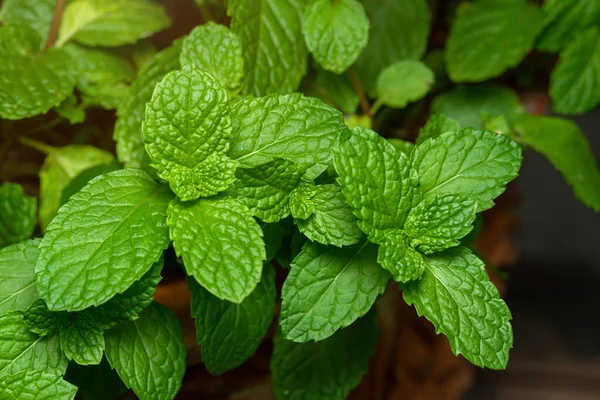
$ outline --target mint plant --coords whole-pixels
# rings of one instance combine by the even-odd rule
[[[386,290],[400,290],[405,301],[447,338],[454,353],[481,367],[505,369],[513,343],[511,313],[490,280],[474,243],[487,211],[520,171],[523,149],[531,148],[547,156],[586,205],[600,211],[600,173],[585,137],[574,123],[562,118],[528,114],[516,93],[503,82],[526,69],[525,57],[535,49],[561,53],[548,88],[557,112],[576,115],[596,107],[598,20],[588,16],[598,7],[548,0],[542,8],[526,0],[477,0],[446,6],[450,32],[442,50],[428,45],[433,11],[425,0],[262,0],[196,1],[206,21],[158,52],[145,38],[168,27],[170,20],[162,6],[150,0],[4,0],[0,9],[0,53],[6,61],[0,67],[0,132],[7,139],[0,161],[16,142],[46,155],[39,173],[39,203],[17,183],[2,183],[0,194],[0,398],[115,398],[130,389],[141,399],[173,399],[179,392],[187,366],[182,327],[172,310],[152,300],[163,275],[181,274],[187,281],[204,368],[216,376],[247,362],[274,328],[271,367],[273,390],[278,399],[344,399],[359,383],[376,351],[378,332],[376,302]],[[110,127],[117,154],[92,145],[86,132],[98,110],[116,110],[116,123]],[[82,126],[69,145],[55,145],[55,126]],[[227,11],[229,26],[212,19]],[[112,384],[99,387],[95,375]]]

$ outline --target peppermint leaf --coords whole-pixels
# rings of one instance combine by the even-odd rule
[[[146,174],[138,170],[125,169],[109,173],[93,180],[65,204],[50,225],[40,245],[40,253],[36,267],[38,291],[51,310],[62,310],[75,311],[106,302],[115,295],[124,291],[143,276],[160,256],[169,243],[168,230],[166,224],[166,210],[172,195],[165,186],[159,186]],[[138,227],[133,235],[132,227]],[[108,280],[98,278],[111,276]]]
[[[378,331],[373,312],[348,327],[337,332],[332,336],[324,340],[317,342],[298,343],[285,340],[280,332],[276,333],[274,340],[274,350],[271,360],[271,368],[274,391],[277,399],[297,400],[304,399],[337,400],[346,398],[351,390],[359,384],[361,378],[368,370],[369,360],[375,353]]]
[[[181,65],[195,64],[199,67],[212,75],[228,92],[231,99],[239,93],[244,72],[244,60],[242,57],[242,49],[238,38],[226,27],[213,22],[209,22],[193,29],[190,33],[183,41],[181,56],[180,57]]]
[[[543,51],[556,52],[562,48],[573,38],[577,37],[587,28],[597,24],[600,19],[600,4],[595,0],[548,0],[544,2],[543,9],[546,15],[546,24],[536,44],[536,48]]]
[[[187,280],[192,294],[192,315],[195,319],[198,342],[202,350],[202,360],[207,370],[214,375],[219,375],[240,365],[253,355],[263,340],[271,324],[275,307],[275,292],[274,269],[269,265],[265,265],[261,281],[250,295],[238,304],[219,299],[211,294],[192,279]]]
[[[29,306],[25,311],[23,315],[24,322],[28,326],[30,331],[41,336],[47,336],[58,332],[67,320],[68,316],[66,312],[53,312],[49,310],[44,300],[38,299]]]
[[[409,103],[423,98],[429,91],[433,85],[435,78],[433,72],[425,65],[417,61],[408,60],[393,63],[384,69],[377,78],[376,86],[378,102],[394,108],[403,108]]]
[[[53,110],[59,115],[69,121],[69,123],[73,125],[82,123],[85,120],[86,114],[85,110],[81,104],[77,105],[78,99],[74,94],[71,94]]]
[[[279,158],[284,158],[298,164],[300,168],[311,167],[315,164],[328,165],[332,158],[332,150],[340,134],[347,130],[342,114],[319,100],[296,93],[288,95],[269,95],[259,99],[245,99],[235,104],[231,110],[231,117],[233,124],[229,156],[247,168],[254,167]]]
[[[0,247],[2,247],[28,239],[32,234],[36,223],[36,210],[37,202],[35,198],[25,194],[23,188],[19,184],[7,183],[0,184]]]
[[[513,342],[512,329],[510,323],[511,315],[509,309],[500,297],[496,288],[489,280],[482,262],[467,249],[463,247],[457,247],[434,255],[426,256],[426,270],[420,280],[407,283],[402,285],[404,299],[410,305],[414,304],[418,314],[427,318],[434,324],[437,333],[444,333],[448,338],[454,354],[461,354],[473,364],[494,369],[504,369],[508,361],[508,352]]]
[[[362,4],[356,0],[341,0],[333,2],[329,0],[317,0],[308,6],[304,13],[302,23],[302,29],[307,46],[317,62],[326,70],[341,74],[354,63],[367,43],[369,30],[369,22]]]
[[[356,110],[359,104],[359,98],[352,86],[346,74],[338,75],[318,68],[314,80],[308,80],[303,81],[303,86],[301,91],[308,96],[319,98],[328,104],[340,110],[345,114],[353,114]]]
[[[306,71],[307,53],[301,31],[301,18],[304,6],[304,1],[300,0],[281,1],[277,0],[233,0],[228,3],[227,13],[231,18],[231,29],[238,37],[241,44],[244,63],[244,79],[242,93],[257,96],[261,96],[271,93],[287,93],[296,90]]]
[[[407,236],[403,231],[396,229],[385,231],[379,248],[377,260],[382,267],[391,272],[395,281],[400,282],[407,282],[411,280],[419,279],[422,275],[425,267],[425,262],[422,254],[409,245]]]
[[[88,314],[82,313],[77,313],[71,317],[69,323],[65,324],[60,331],[60,345],[67,358],[81,365],[96,365],[100,363],[102,359],[105,346],[104,331],[100,325],[92,318]]]
[[[537,36],[544,24],[544,14],[537,6],[526,0],[514,0],[510,1],[481,1],[468,4],[458,10],[458,15],[452,24],[446,47],[446,61],[450,78],[456,82],[480,82],[500,75],[508,69],[517,66],[531,49]]]
[[[298,187],[294,189],[290,195],[289,200],[290,211],[294,218],[299,219],[308,219],[315,211],[315,203],[313,203],[313,197],[317,194],[318,190],[314,183],[301,182],[301,183]]]
[[[53,400],[58,399],[65,400],[70,400],[74,399],[77,392],[77,387],[63,380],[62,376],[42,371],[35,371],[25,370],[15,374],[3,377],[0,381],[0,398],[7,399],[20,399]]]
[[[460,131],[460,124],[454,119],[449,117],[442,113],[438,113],[431,116],[423,128],[421,128],[418,135],[416,139],[416,144],[418,145],[422,143],[426,140],[431,138],[435,138],[446,132],[456,131]]]
[[[224,154],[229,148],[229,137],[231,130],[231,121],[227,112],[227,92],[211,75],[194,65],[188,65],[179,70],[168,73],[156,87],[153,96],[146,109],[146,118],[143,124],[144,140],[153,167],[158,171],[158,175],[169,182],[172,190],[184,201],[213,195],[226,189],[235,179],[236,163],[228,159]]]
[[[390,275],[378,265],[376,259],[376,247],[366,242],[361,245],[340,249],[307,242],[298,256],[293,260],[290,273],[286,279],[282,291],[282,306],[280,320],[281,330],[285,339],[297,342],[319,341],[328,338],[340,329],[348,326],[368,312],[372,307],[377,297],[384,292]]]
[[[153,303],[141,313],[139,319],[116,326],[105,334],[106,348],[106,355],[111,367],[115,369],[125,384],[132,389],[141,400],[164,399],[173,399],[179,390],[186,367],[185,359],[186,353],[182,329],[175,315],[165,307],[157,303]]]
[[[35,265],[37,260],[38,252],[39,239],[32,239],[27,241],[0,249],[0,316],[10,311],[24,310],[36,300],[38,296],[35,285]]]
[[[169,206],[168,226],[177,256],[182,257],[187,273],[191,275],[206,289],[220,299],[239,303],[252,292],[260,280],[263,262],[266,257],[261,229],[248,208],[230,198],[201,199],[192,203],[184,203],[175,199]]]
[[[394,138],[388,138],[387,141],[398,151],[406,155],[406,156],[410,156],[410,154],[414,148],[415,144],[411,142],[405,140]]]
[[[47,38],[54,10],[55,0],[5,0],[0,9],[0,20],[11,25],[26,26],[34,30],[38,33],[40,38]]]

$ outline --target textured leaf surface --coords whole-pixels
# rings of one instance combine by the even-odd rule
[[[369,22],[362,4],[356,0],[341,0],[334,2],[327,0],[317,0],[308,6],[303,14],[302,29],[307,46],[317,62],[326,70],[341,74],[354,63],[367,43],[369,30]]]
[[[22,186],[18,184],[8,183],[4,183],[0,185],[0,248],[12,244],[17,243],[29,238],[32,234],[36,223],[36,209],[37,203],[36,198],[30,196],[25,193]]]
[[[7,247],[0,250],[0,316],[10,311],[24,310],[39,297],[38,296],[35,285],[35,266],[38,255],[38,251],[39,239],[34,239]]]
[[[544,23],[544,15],[540,8],[526,0],[512,0],[510,1],[482,1],[470,3],[458,10],[458,15],[452,24],[446,47],[446,59],[449,75],[454,82],[480,82],[500,75],[509,68],[517,66],[532,48],[535,40]]]
[[[102,359],[105,345],[104,335],[104,331],[100,325],[91,317],[87,314],[77,313],[72,318],[70,322],[62,327],[60,331],[60,345],[67,358],[81,365],[95,365],[100,363]]]
[[[418,145],[422,143],[426,140],[431,138],[435,138],[439,136],[444,133],[454,131],[459,131],[461,127],[459,123],[455,120],[441,113],[439,113],[431,116],[423,128],[420,129],[418,136],[416,140],[416,144]]]
[[[173,244],[178,256],[182,257],[187,273],[191,275],[206,289],[214,295],[221,299],[239,303],[254,290],[261,277],[263,261],[266,257],[264,243],[262,239],[262,231],[249,209],[231,198],[201,199],[193,203],[184,203],[175,199],[169,207],[168,223]]]
[[[186,351],[183,339],[183,333],[177,317],[165,307],[157,303],[153,303],[143,311],[138,320],[120,325],[105,333],[106,349],[106,355],[112,368],[116,370],[123,381],[141,400],[166,399],[173,399],[179,390],[186,367],[185,359]]]
[[[156,87],[153,96],[146,109],[146,118],[143,124],[143,133],[147,151],[150,157],[152,166],[158,171],[158,175],[169,182],[172,190],[183,200],[192,200],[201,196],[207,197],[224,190],[235,180],[236,163],[228,159],[224,154],[229,148],[229,136],[231,132],[231,121],[228,114],[227,93],[214,77],[194,65],[188,65],[179,70],[168,73]]]
[[[301,19],[305,1],[299,0],[280,1],[276,0],[233,0],[228,3],[227,13],[231,18],[231,29],[239,38],[242,48],[242,53],[244,60],[244,71],[243,94],[249,94],[257,97],[272,93],[287,93],[296,90],[306,71],[307,51],[305,47],[301,29]]]
[[[332,157],[333,148],[340,134],[347,130],[342,114],[319,100],[296,93],[288,95],[271,95],[258,99],[245,99],[234,105],[230,112],[233,126],[229,156],[244,166],[251,167],[263,164],[277,158],[284,158],[296,163],[301,167],[309,167],[315,164],[328,164]]]
[[[593,153],[585,136],[575,123],[569,120],[553,117],[546,117],[530,115],[523,115],[516,121],[516,129],[521,135],[520,139],[549,159],[556,169],[560,171],[579,199],[594,210],[600,211],[600,172]]]
[[[397,61],[407,59],[419,59],[426,50],[431,14],[426,0],[365,0],[363,3],[370,21],[369,41],[357,62],[358,71],[363,83],[370,94],[374,94],[376,80],[381,71],[386,67]]]
[[[30,332],[36,333],[41,336],[46,336],[58,332],[67,320],[67,313],[63,312],[50,312],[43,299],[38,299],[31,304],[25,311],[23,315],[24,321],[29,328]]]
[[[359,226],[376,244],[381,233],[385,229],[402,228],[411,208],[419,202],[420,198],[419,181],[410,164],[407,156],[397,150],[383,138],[369,129],[357,127],[351,133],[340,139],[340,143],[335,155],[335,165],[338,176],[337,180],[348,203],[352,208],[355,215],[359,220]]]
[[[550,93],[553,103],[553,109],[557,112],[565,114],[582,114],[595,108],[600,102],[600,29],[594,28],[576,37],[574,41],[567,45],[560,55],[559,61],[556,67],[552,72],[550,83]]]
[[[486,131],[479,131],[467,128],[459,132],[450,132],[426,141],[417,147],[411,154],[411,161],[419,176],[423,193],[426,199],[431,199],[438,195],[447,194],[452,194],[470,197],[477,201],[477,213],[493,206],[493,199],[503,192],[507,183],[517,176],[522,160],[520,147],[517,143],[505,136]]]
[[[389,274],[378,265],[376,247],[367,243],[361,245],[340,249],[307,242],[300,253],[292,262],[290,274],[286,278],[282,291],[282,306],[280,320],[281,330],[285,339],[297,342],[319,341],[328,338],[338,330],[351,324],[370,310],[378,296],[383,293],[387,285]]]
[[[504,369],[508,361],[508,352],[513,343],[512,329],[510,324],[511,314],[507,306],[500,297],[496,288],[489,280],[482,261],[464,247],[456,247],[447,251],[426,257],[426,269],[421,279],[402,285],[404,299],[410,305],[414,304],[418,314],[427,318],[434,324],[437,333],[444,333],[448,338],[454,354],[461,354],[473,364],[494,369]]]
[[[275,275],[273,267],[265,265],[261,280],[253,292],[239,304],[219,299],[200,286],[194,279],[190,279],[188,283],[192,294],[192,315],[195,319],[198,342],[202,351],[202,359],[206,368],[211,374],[219,375],[240,365],[253,355],[263,340],[271,324],[275,307]]]
[[[67,382],[59,375],[54,374],[41,371],[30,371],[26,370],[13,375],[5,376],[0,381],[0,398],[6,399],[23,400],[70,400],[74,399],[77,392],[77,387]]]
[[[409,103],[421,99],[428,93],[434,82],[435,78],[433,73],[425,64],[412,60],[406,60],[393,63],[384,69],[377,78],[376,86],[378,101],[391,107],[398,108],[403,108]]]
[[[399,282],[406,282],[417,279],[421,277],[425,267],[425,262],[422,254],[409,245],[407,236],[403,231],[396,229],[385,231],[379,248],[377,260],[381,266],[390,272],[395,280]]]
[[[231,32],[227,27],[209,21],[208,23],[197,27],[183,40],[182,50],[180,58],[181,65],[195,64],[199,67],[212,75],[222,86],[226,88],[231,98],[239,93],[244,72],[244,61],[240,42],[236,35]]]
[[[173,45],[158,53],[132,84],[127,96],[123,100],[117,110],[117,119],[113,136],[116,143],[116,151],[118,159],[127,167],[155,171],[149,167],[150,161],[149,157],[144,146],[142,131],[142,123],[145,117],[146,103],[150,101],[156,84],[169,72],[179,68],[180,45],[176,41]]]
[[[138,170],[127,169],[109,173],[95,179],[65,204],[50,225],[40,245],[40,253],[36,267],[37,287],[41,297],[45,299],[50,309],[75,311],[104,303],[116,294],[123,292],[146,273],[168,245],[169,239],[166,223],[166,208],[172,197],[166,186],[159,186],[146,174]]]
[[[594,25],[598,25],[598,21],[600,21],[600,3],[595,0],[548,0],[544,2],[543,9],[546,15],[546,24],[540,36],[536,46],[540,50],[554,52],[559,50],[573,38],[578,36],[587,28]]]
[[[46,38],[48,35],[55,5],[55,0],[5,0],[0,9],[0,21],[13,25],[24,25],[36,31],[41,38]]]
[[[337,332],[332,336],[325,340],[317,342],[298,343],[285,340],[280,332],[276,333],[274,340],[274,351],[271,360],[271,368],[274,391],[277,399],[282,400],[318,399],[323,400],[341,400],[347,397],[352,388],[358,385],[362,376],[367,372],[370,358],[374,355],[377,341],[377,327],[374,313],[370,313],[350,326]]]
[[[162,6],[148,0],[76,0],[69,3],[65,8],[60,27],[57,44],[59,46],[72,39],[89,46],[101,46],[110,47],[133,43],[140,39],[151,35],[167,27],[170,21]]]
[[[301,182],[299,186],[292,191],[289,198],[289,205],[292,216],[297,219],[308,219],[315,211],[315,204],[312,200],[318,191],[317,187],[311,182]]]

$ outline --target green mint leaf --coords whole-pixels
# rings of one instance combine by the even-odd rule
[[[151,35],[166,28],[170,24],[170,20],[166,14],[164,8],[152,1],[146,0],[76,0],[68,3],[63,14],[56,46],[60,46],[72,39],[84,45],[112,47],[133,43],[140,39]]]
[[[310,167],[316,164],[328,165],[332,158],[332,150],[341,133],[347,131],[342,114],[316,98],[305,97],[297,93],[286,95],[270,95],[257,99],[244,99],[234,105],[230,111],[233,124],[229,156],[245,167],[254,167],[279,158],[284,158],[296,163],[302,168]]]
[[[438,195],[447,194],[452,194],[470,197],[477,201],[477,213],[493,206],[493,199],[503,192],[507,183],[516,177],[522,161],[521,150],[517,143],[505,136],[486,131],[479,131],[468,128],[458,132],[452,132],[446,133],[434,139],[430,139],[417,146],[411,155],[411,162],[419,176],[423,193],[426,199],[432,199]]]
[[[40,38],[46,38],[48,35],[55,5],[55,0],[5,0],[0,9],[0,21],[13,25],[26,26],[34,30],[38,33]]]
[[[60,345],[67,358],[81,365],[96,365],[101,362],[105,348],[104,331],[100,325],[91,317],[85,313],[76,313],[70,317],[70,321],[63,326],[60,331]]]
[[[356,60],[367,43],[369,32],[369,22],[362,4],[356,0],[341,0],[333,2],[329,0],[317,0],[308,6],[304,12],[302,23],[302,30],[308,49],[312,54],[317,62],[326,70],[340,74],[349,68]]]
[[[509,135],[512,133],[512,129],[510,125],[505,117],[501,115],[495,116],[488,116],[483,118],[484,122],[484,130],[491,131],[500,134]]]
[[[529,115],[525,114],[516,121],[516,128],[521,140],[549,159],[556,169],[560,171],[579,199],[594,210],[600,211],[600,174],[596,160],[584,134],[574,122],[562,118]]]
[[[0,57],[3,61],[0,66],[0,118],[14,120],[27,118],[42,114],[59,105],[66,97],[72,93],[74,85],[74,74],[71,57],[62,49],[53,48],[40,54],[41,38],[34,30],[25,26],[0,25]]]
[[[411,280],[419,279],[422,275],[425,268],[425,262],[422,254],[409,245],[407,236],[402,230],[395,229],[385,231],[379,248],[377,260],[382,267],[391,272],[394,280],[398,282],[407,282]]]
[[[263,232],[263,239],[265,243],[266,258],[265,262],[271,261],[275,256],[282,246],[283,240],[283,230],[279,224],[275,223],[264,223],[260,225]]]
[[[512,329],[510,324],[511,314],[494,285],[490,282],[482,262],[467,249],[463,247],[457,247],[434,255],[426,256],[426,270],[420,280],[407,283],[402,285],[404,299],[410,305],[414,304],[418,314],[427,318],[434,324],[437,333],[442,333],[446,335],[455,354],[461,354],[468,360],[476,365],[493,369],[504,369],[508,361],[508,352],[513,343]]]
[[[253,215],[265,222],[276,222],[289,215],[289,195],[301,181],[301,174],[295,164],[283,159],[275,159],[275,160],[251,169],[238,169],[236,173],[237,179],[231,189],[231,194],[236,200],[245,205],[252,211]]]
[[[410,210],[414,206],[420,201],[420,193],[418,177],[410,167],[410,163],[408,157],[394,148],[391,144],[374,132],[366,128],[356,127],[348,134],[341,138],[335,156],[335,165],[338,176],[337,180],[348,203],[354,211],[355,216],[359,219],[359,226],[369,237],[371,241],[378,243],[378,238],[382,231],[387,229],[402,228]]]
[[[282,304],[280,320],[281,330],[285,339],[297,342],[318,341],[328,338],[340,329],[348,326],[368,312],[372,307],[377,297],[384,292],[390,275],[377,264],[376,247],[366,242],[361,245],[339,249],[315,243],[307,242],[300,253],[292,262],[290,272],[286,279],[282,289]]]
[[[219,299],[197,284],[194,279],[189,279],[188,283],[192,294],[192,315],[195,319],[198,342],[201,347],[203,364],[212,375],[219,375],[237,367],[253,355],[263,340],[272,322],[275,305],[275,275],[273,267],[267,264],[264,268],[263,274],[260,282],[251,294],[238,304]]]
[[[301,91],[308,96],[319,98],[328,104],[338,109],[346,114],[353,114],[356,110],[359,104],[359,99],[350,82],[347,74],[338,75],[318,68],[314,79],[304,79]]]
[[[35,371],[25,370],[16,374],[5,376],[0,381],[0,398],[7,399],[17,399],[54,400],[58,399],[63,400],[71,400],[75,398],[78,388],[64,380],[62,376],[41,371]]]
[[[600,4],[595,0],[549,0],[544,2],[543,9],[546,15],[546,24],[537,42],[536,48],[543,51],[556,52],[565,46],[572,38],[577,37],[587,28],[597,24],[600,19]]]
[[[12,244],[17,243],[29,238],[32,234],[36,223],[36,212],[37,202],[36,198],[27,195],[21,185],[10,183],[4,183],[0,185],[0,248]]]
[[[199,67],[212,75],[228,92],[230,98],[235,97],[241,89],[241,83],[244,75],[244,61],[240,42],[236,35],[231,32],[227,27],[211,22],[194,28],[190,33],[183,41],[180,59],[181,65],[195,64]]]
[[[53,312],[49,310],[44,300],[39,299],[34,302],[24,311],[23,318],[24,322],[28,326],[30,331],[43,337],[58,332],[67,320],[67,313],[61,312]]]
[[[495,84],[483,84],[471,86],[462,86],[452,91],[446,92],[436,97],[433,101],[431,107],[432,113],[441,113],[455,120],[463,127],[469,127],[477,129],[484,129],[484,116],[494,116],[503,115],[510,124],[520,115],[524,113],[524,108],[519,99],[518,95],[513,91],[507,87]]]
[[[416,207],[412,209],[405,223],[404,230],[410,241],[412,247],[426,254],[442,251],[460,244],[460,240],[472,230],[477,208],[477,202],[468,197],[450,194],[436,196],[422,202]]]
[[[38,297],[35,285],[36,280],[35,275],[35,265],[37,260],[38,254],[39,239],[34,239],[16,244],[0,249],[0,294],[0,316],[10,311],[24,310],[32,304]]]
[[[564,114],[582,114],[594,109],[600,102],[600,29],[594,27],[579,35],[563,49],[560,55],[559,61],[556,67],[552,72],[550,82],[550,93],[553,103],[553,109],[557,112]]]
[[[107,400],[121,398],[126,393],[127,389],[116,372],[111,368],[105,356],[99,365],[82,366],[76,363],[70,363],[66,372],[65,379],[79,388],[77,393],[77,397],[83,400]]]
[[[179,58],[181,45],[177,41],[173,45],[158,53],[142,71],[132,84],[127,95],[117,109],[117,119],[113,136],[116,143],[116,151],[118,159],[127,167],[142,169],[149,173],[155,173],[154,169],[150,168],[150,159],[144,145],[142,130],[142,124],[145,118],[146,105],[151,99],[155,86],[167,73],[180,67]]]
[[[165,399],[173,399],[179,390],[186,367],[186,352],[182,329],[176,316],[165,307],[157,303],[153,303],[141,313],[139,319],[119,325],[105,333],[106,348],[105,352],[111,367],[116,370],[124,383],[142,400]]]
[[[433,72],[424,64],[420,62],[412,60],[405,60],[396,62],[386,67],[379,75],[376,82],[376,90],[379,103],[395,108],[404,108],[407,104],[421,99],[427,94],[433,85],[435,80]]]
[[[170,233],[177,256],[182,257],[187,273],[191,275],[206,289],[218,298],[236,303],[239,303],[253,291],[260,279],[266,255],[260,227],[247,207],[231,198],[223,198],[201,199],[195,202],[184,203],[176,199],[169,205],[168,222]]]
[[[331,244],[339,247],[353,245],[359,242],[363,235],[363,233],[358,226],[358,220],[354,215],[351,208],[346,201],[339,186],[332,184],[320,185],[315,187],[315,193],[310,200],[312,207],[312,211],[309,216],[303,219],[297,218],[294,221],[300,231],[312,241],[328,245]]]
[[[375,94],[376,79],[384,68],[399,60],[412,59],[419,59],[425,52],[427,45],[427,39],[429,35],[431,14],[427,0],[367,0],[363,2],[370,21],[369,41],[357,62],[357,69],[363,84],[371,95]]]
[[[25,322],[23,312],[18,311],[6,314],[0,317],[0,382],[8,375],[14,374],[23,370],[34,371],[43,371],[57,375],[63,375],[67,367],[68,361],[60,349],[58,334],[44,337],[40,337],[34,333],[30,332],[29,327]]]
[[[88,168],[80,173],[66,185],[62,192],[61,201],[61,205],[65,204],[71,197],[85,187],[89,181],[98,176],[124,168],[121,164],[116,161],[114,161],[108,164],[102,164]]]
[[[406,155],[406,156],[410,156],[410,154],[414,148],[415,144],[411,142],[405,140],[394,138],[388,138],[387,141],[398,151]]]
[[[76,311],[104,303],[117,294],[123,292],[147,272],[169,244],[168,229],[166,225],[166,214],[168,203],[173,197],[166,186],[159,186],[146,174],[140,170],[126,169],[109,173],[94,179],[64,205],[49,226],[40,246],[40,253],[36,267],[38,292],[52,310]],[[97,277],[110,277],[110,279],[101,279]],[[132,227],[137,228],[132,235]]]
[[[541,9],[527,0],[513,0],[509,1],[482,1],[469,3],[459,9],[457,16],[452,24],[446,47],[446,61],[450,78],[456,82],[478,82],[499,76],[508,69],[519,65],[531,49],[537,36],[544,24],[544,15]]]
[[[59,115],[69,121],[69,123],[73,125],[82,123],[85,119],[86,114],[85,109],[81,105],[77,104],[78,98],[72,93],[53,110]]]
[[[244,78],[242,93],[257,96],[262,96],[271,93],[287,93],[296,90],[306,71],[307,57],[307,51],[305,47],[301,29],[301,19],[305,2],[301,0],[233,0],[228,3],[227,13],[231,18],[231,29],[238,37],[241,44],[244,63]]]
[[[348,327],[337,332],[332,336],[324,340],[317,342],[298,343],[285,340],[280,332],[276,333],[274,340],[274,350],[271,360],[271,366],[273,386],[276,398],[280,400],[297,400],[306,399],[337,400],[346,398],[351,390],[359,384],[361,378],[368,370],[369,360],[375,352],[378,333],[375,318],[375,313],[370,313]]]
[[[418,145],[422,143],[426,140],[431,138],[435,138],[446,132],[457,131],[461,129],[459,122],[454,119],[449,117],[442,113],[438,113],[431,116],[423,128],[421,128],[418,135],[416,139],[416,144]]]
[[[229,149],[229,136],[231,132],[231,121],[228,114],[227,93],[214,77],[192,64],[167,74],[155,88],[153,96],[146,109],[146,118],[143,124],[144,141],[153,166],[158,171],[158,175],[169,182],[172,190],[184,201],[213,195],[226,189],[235,179],[235,169],[238,165],[223,154]]]
[[[297,219],[308,219],[315,211],[316,207],[312,200],[318,192],[317,187],[311,182],[302,182],[290,193],[289,200],[289,205],[292,216]]]

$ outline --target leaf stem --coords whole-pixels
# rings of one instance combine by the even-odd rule
[[[52,47],[56,41],[66,2],[66,0],[57,0],[56,3],[53,16],[49,33],[45,46],[44,51],[45,51]]]
[[[357,75],[352,66],[348,71],[348,75],[352,86],[359,98],[361,108],[364,114],[371,118],[372,118],[372,113],[370,105],[365,93],[361,85]]]
[[[20,137],[19,139],[21,143],[27,146],[37,150],[45,154],[49,154],[53,153],[56,149],[53,147],[42,142],[32,139],[24,137]]]
[[[371,109],[372,114],[375,115],[380,108],[383,104],[383,100],[382,98],[378,98],[375,102]]]

